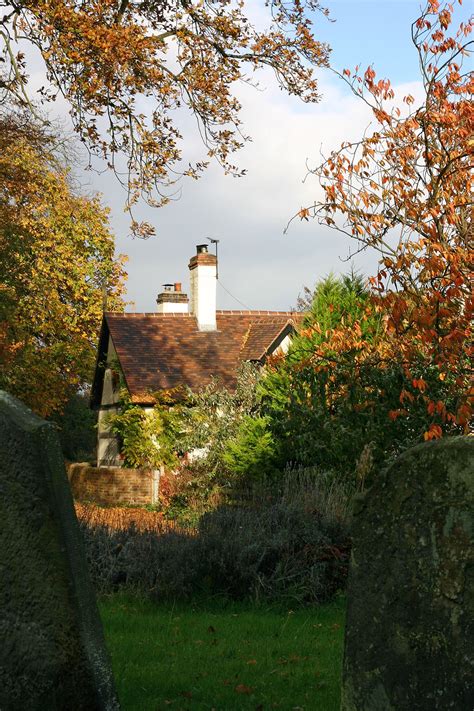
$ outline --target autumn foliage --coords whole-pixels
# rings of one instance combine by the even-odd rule
[[[0,118],[0,386],[21,399],[42,417],[61,409],[70,395],[90,380],[96,357],[96,345],[105,297],[110,308],[121,309],[124,274],[121,262],[114,257],[114,240],[108,225],[108,215],[97,197],[84,197],[73,188],[71,177],[56,150],[58,144],[53,137],[24,117],[10,114]]]
[[[325,339],[322,350],[311,355],[316,367],[323,368],[348,357],[361,367],[370,362],[381,370],[398,365],[403,374],[397,404],[388,414],[392,421],[410,416],[410,408],[421,403],[428,418],[424,439],[438,438],[448,430],[467,431],[472,410],[472,392],[469,388],[472,309],[472,244],[474,233],[472,192],[474,159],[474,78],[465,65],[470,54],[472,19],[452,30],[453,5],[430,0],[420,18],[412,25],[412,38],[418,54],[421,71],[422,99],[418,103],[412,95],[397,104],[394,90],[388,79],[379,79],[371,66],[365,72],[346,70],[340,75],[359,98],[371,106],[377,128],[358,142],[345,143],[314,170],[324,190],[324,199],[299,211],[301,219],[313,218],[355,240],[357,250],[374,249],[380,253],[379,271],[371,280],[373,295],[370,310],[381,315],[379,326],[370,339],[365,338],[363,322],[354,323],[349,330],[343,323]],[[446,395],[441,398],[435,396],[441,382]]]
[[[270,66],[284,90],[309,102],[319,99],[313,67],[327,64],[328,47],[314,38],[312,24],[316,11],[327,14],[316,0],[274,0],[257,4],[264,14],[266,29],[260,31],[252,21],[253,11],[243,3],[226,0],[152,0],[145,2],[126,0],[20,0],[0,0],[0,44],[3,48],[3,70],[0,74],[0,90],[12,94],[24,104],[29,102],[24,46],[32,43],[41,53],[50,85],[41,89],[41,99],[50,100],[61,93],[70,104],[72,120],[79,136],[92,153],[101,156],[114,168],[129,190],[129,207],[143,194],[152,205],[169,199],[163,189],[183,174],[195,177],[206,167],[208,158],[215,157],[229,172],[240,172],[229,161],[229,157],[245,140],[239,116],[240,104],[234,93],[236,82],[253,83],[255,71]],[[197,119],[207,154],[204,160],[192,165],[181,165],[181,132],[173,113],[185,106]],[[137,233],[146,236],[152,228],[136,225]]]

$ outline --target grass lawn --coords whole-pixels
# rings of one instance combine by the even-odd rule
[[[145,711],[211,709],[216,711],[241,710],[265,711],[269,709],[339,711],[340,684],[345,604],[344,597],[324,606],[294,611],[232,603],[211,602],[182,605],[157,604],[144,600],[116,595],[101,600],[100,609],[123,711]]]

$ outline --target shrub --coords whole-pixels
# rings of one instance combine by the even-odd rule
[[[247,421],[239,436],[243,444],[250,443],[249,455],[241,457],[241,471],[248,460],[248,475],[254,471],[252,457],[257,455],[260,471],[284,467],[289,463],[305,466],[314,465],[341,473],[352,479],[355,473],[370,480],[376,470],[417,442],[437,436],[461,434],[464,426],[451,413],[459,412],[463,398],[462,383],[452,371],[440,372],[438,365],[432,362],[421,344],[416,352],[415,345],[408,361],[400,355],[394,335],[388,329],[388,301],[368,291],[359,277],[350,275],[339,279],[330,276],[316,286],[312,307],[299,334],[295,337],[286,356],[271,359],[257,388],[260,407],[253,429]],[[461,350],[458,362],[460,374],[467,371]],[[406,294],[406,309],[414,307]],[[266,450],[266,442],[273,442],[272,450]]]
[[[345,585],[349,548],[348,534],[341,525],[335,522],[330,523],[316,510],[304,510],[300,505],[288,505],[283,499],[271,504],[254,508],[225,506],[207,514],[201,520],[198,539],[201,543],[200,574],[212,593],[223,593],[235,599],[245,598],[278,600],[291,599],[296,603],[321,602],[328,600]]]
[[[63,454],[66,460],[73,462],[96,461],[96,447],[97,433],[96,429],[97,413],[91,410],[89,404],[89,395],[85,393],[74,393],[67,402],[62,413],[55,412],[49,420],[56,426]]]
[[[147,412],[141,407],[133,403],[127,391],[122,388],[120,403],[120,411],[108,417],[110,431],[118,437],[120,445],[120,451],[123,458],[124,465],[133,468],[149,468],[156,469],[163,465],[174,468],[178,463],[174,445],[175,432],[174,431],[176,415],[167,403],[158,402],[152,410]]]
[[[239,500],[222,505],[203,516],[196,530],[139,531],[134,525],[124,530],[114,530],[103,525],[96,526],[84,517],[81,523],[92,577],[98,591],[107,592],[123,587],[144,592],[158,599],[188,598],[196,594],[216,594],[238,599],[289,601],[293,604],[326,601],[345,585],[350,547],[347,516],[347,492],[315,472],[288,472],[282,478],[285,482],[277,492],[271,485],[240,493]]]
[[[257,416],[246,416],[242,421],[234,438],[228,441],[226,450],[223,456],[223,461],[233,476],[234,483],[241,481],[258,481],[262,476],[262,471],[267,475],[275,472],[276,448],[274,438],[270,430],[268,418]]]
[[[250,420],[250,416],[257,416],[259,409],[257,394],[257,385],[261,377],[261,368],[253,363],[242,363],[238,371],[235,390],[231,391],[222,386],[217,379],[197,393],[188,393],[188,406],[182,409],[180,413],[181,419],[176,444],[186,452],[201,449],[201,456],[191,458],[185,465],[193,472],[197,487],[210,493],[217,486],[226,487],[233,483],[235,473],[228,466],[234,460],[228,460],[229,447],[238,435],[240,427]]]

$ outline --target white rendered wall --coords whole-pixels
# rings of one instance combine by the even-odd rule
[[[188,302],[177,302],[179,303],[171,302],[162,302],[157,304],[157,313],[188,313]]]
[[[110,431],[109,418],[117,412],[117,408],[111,408],[106,410],[99,410],[98,415],[98,430],[97,453],[97,466],[120,466],[121,462],[119,455],[119,450],[117,437]]]
[[[108,405],[116,404],[119,400],[119,394],[118,390],[114,390],[113,379],[113,373],[111,368],[106,368],[104,375],[103,388],[102,395],[101,406]]]
[[[190,271],[190,312],[197,318],[199,331],[209,331],[216,330],[216,265],[198,265]]]
[[[292,335],[288,334],[282,341],[272,354],[285,354],[287,353],[293,339]]]
[[[120,462],[117,436],[110,432],[110,428],[108,422],[109,417],[117,412],[118,408],[113,406],[119,402],[119,394],[118,389],[114,389],[112,368],[107,367],[104,374],[103,388],[102,393],[101,403],[98,414],[97,466],[119,466]],[[109,340],[107,358],[107,362],[110,363],[117,359],[117,356],[110,337]]]

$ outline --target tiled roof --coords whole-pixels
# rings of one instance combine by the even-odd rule
[[[285,335],[300,323],[303,315],[297,312],[231,311],[216,311],[217,331],[199,331],[195,317],[187,314],[161,314],[109,313],[105,314],[99,357],[99,362],[104,360],[109,333],[112,339],[129,391],[134,401],[145,403],[145,398],[151,393],[185,385],[196,391],[216,377],[225,387],[232,389],[236,382],[236,375],[240,362],[248,360],[263,361],[268,353],[274,350]],[[103,368],[98,367],[93,388],[93,403],[99,405]]]
[[[249,327],[241,350],[240,357],[241,361],[260,361],[264,359],[269,352],[269,349],[274,350],[274,345],[276,341],[283,340],[284,336],[291,330],[291,326],[295,325],[294,320],[291,324],[288,320],[284,322],[276,318],[268,318],[268,320],[257,322],[252,322]]]

